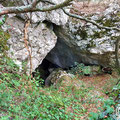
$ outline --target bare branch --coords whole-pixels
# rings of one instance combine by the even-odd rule
[[[30,67],[30,74],[32,79],[32,57],[31,52],[33,51],[30,51],[28,44],[28,28],[30,24],[30,21],[28,19],[25,23],[24,28],[24,43],[29,55]]]
[[[113,30],[115,30],[120,31],[120,29],[116,27],[108,27],[100,25],[94,21],[90,20],[79,15],[73,14],[69,12],[68,12],[64,9],[63,8],[61,9],[65,12],[64,13],[71,17],[75,18],[86,21],[87,22],[91,23],[96,26],[100,29]],[[46,2],[50,4],[54,5],[56,4],[47,0],[44,0],[44,2]]]
[[[36,7],[39,2],[44,0],[35,0],[29,5],[17,7],[9,7],[1,8],[0,11],[0,15],[10,14],[17,13],[33,12],[37,11],[44,12],[58,9],[66,6],[72,1],[74,0],[66,0],[63,2],[59,4],[50,6],[51,7],[46,7],[40,8]]]
[[[87,18],[85,18],[79,15],[73,14],[69,12],[68,13],[65,9],[61,9],[65,12],[64,13],[71,17],[75,18],[86,21],[87,22],[91,23],[96,26],[100,29],[113,30],[120,31],[120,29],[116,27],[109,27],[103,26],[99,24],[92,20],[90,20]]]
[[[36,5],[42,0],[33,0],[32,6],[33,8],[37,6]]]
[[[116,64],[116,68],[120,68],[119,59],[119,48],[120,40],[120,36],[119,36],[116,41],[115,46],[115,54]]]
[[[74,1],[72,0],[67,0],[61,3],[56,5],[54,4],[53,6],[46,8],[47,7],[43,8],[36,8],[37,11],[42,11],[43,12],[55,10],[61,8],[68,6],[71,1]],[[53,3],[51,2],[50,2],[48,3]]]

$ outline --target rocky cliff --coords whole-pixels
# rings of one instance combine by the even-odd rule
[[[85,21],[80,20],[73,18],[69,18],[68,22],[65,25],[61,26],[55,26],[54,30],[58,38],[58,41],[54,49],[48,54],[47,59],[62,67],[69,67],[69,66],[74,64],[74,62],[81,62],[87,64],[98,65],[107,66],[112,65],[114,64],[115,54],[114,56],[116,38],[120,35],[119,31],[111,30],[99,29],[98,27],[92,24]],[[93,3],[83,8],[81,7],[81,3],[74,4],[74,10],[71,10],[71,12],[81,15],[88,18],[88,19],[93,20],[97,23],[103,26],[114,27],[120,27],[120,15],[119,17],[120,10],[120,6],[119,4],[114,2],[114,3],[109,4],[102,6],[103,4],[102,5],[94,4]]]
[[[32,23],[28,28],[29,44],[30,42],[29,47],[31,51],[32,57],[33,71],[41,64],[43,59],[45,58],[50,61],[50,62],[59,66],[63,68],[69,67],[75,63],[76,62],[81,62],[86,64],[90,64],[101,65],[107,66],[114,63],[114,56],[115,44],[116,36],[119,36],[119,34],[116,30],[107,31],[104,29],[100,29],[98,28],[94,25],[90,23],[73,18],[69,17],[65,14],[64,14],[62,10],[58,10],[44,13],[38,12],[32,13],[32,19],[31,17]],[[77,3],[76,3],[72,6],[76,9],[71,10],[71,12],[86,17],[91,20],[95,21],[101,25],[112,27],[114,26],[119,27],[120,27],[120,6],[117,2],[113,2],[109,4],[108,4],[103,7],[103,4],[96,5],[96,3],[89,4],[88,6],[82,6],[81,8],[81,2]],[[8,30],[11,37],[8,41],[8,44],[10,48],[9,52],[9,56],[15,59],[16,63],[23,64],[21,63],[28,60],[28,69],[29,67],[29,56],[27,50],[24,45],[23,36],[24,23],[24,19],[26,19],[24,14],[20,14],[18,15],[7,19],[5,24],[3,27],[4,30]],[[57,3],[60,1],[58,0],[54,0],[52,1]],[[42,6],[46,4],[40,3],[41,4],[38,4]],[[30,13],[27,13],[28,16],[30,16]],[[24,4],[22,3],[20,2],[20,4]],[[88,11],[91,10],[90,12]]]

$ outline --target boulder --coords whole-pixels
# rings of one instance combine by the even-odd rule
[[[64,81],[66,81],[66,79],[69,83],[71,79],[72,80],[74,75],[70,74],[69,74],[65,71],[59,68],[57,70],[56,68],[53,72],[52,70],[51,74],[46,78],[45,83],[46,88],[47,87],[51,85],[53,85],[55,87],[59,87],[63,80]],[[63,82],[63,83],[64,83],[65,82]]]
[[[42,23],[38,24],[33,24],[29,26],[28,31],[28,47],[31,53],[32,61],[32,69],[33,71],[40,65],[42,61],[50,51],[55,45],[57,41],[57,37],[51,29],[47,28],[46,24]],[[15,60],[15,62],[21,66],[21,65],[23,62],[27,62],[27,66],[25,67],[29,67],[27,69],[31,68],[30,67],[30,59],[28,51],[26,47],[25,47],[23,31],[24,31],[24,21],[21,20],[15,17],[14,17],[6,19],[6,22],[3,27],[4,30],[9,31],[10,36],[11,36],[9,40],[8,38],[8,44],[9,48],[8,55]]]

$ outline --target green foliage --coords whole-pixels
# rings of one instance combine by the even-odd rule
[[[68,111],[67,110],[68,107],[73,104],[73,99],[75,103],[76,102],[74,99],[73,94],[71,98],[71,99],[61,93],[58,93],[56,89],[54,89],[54,92],[50,94],[51,89],[53,92],[53,88],[45,89],[44,87],[44,93],[42,87],[38,87],[39,85],[38,81],[41,79],[38,72],[35,78],[31,80],[30,77],[25,74],[19,73],[19,68],[14,62],[14,61],[9,58],[5,57],[7,58],[1,58],[3,59],[3,63],[4,64],[0,65],[0,114],[1,114],[0,118],[1,120],[8,119],[21,120],[21,119],[25,120],[29,119],[30,120],[36,119],[45,120],[64,120],[76,118],[77,120],[77,115]],[[80,106],[76,104],[73,107],[74,112],[79,113],[79,108]],[[82,91],[79,92],[75,94],[79,95],[78,96],[82,95]]]
[[[118,103],[120,103],[120,80],[118,80],[118,84],[117,84],[113,87],[112,91],[109,96],[111,96],[115,98],[115,102]]]
[[[83,70],[83,73],[86,74],[90,74],[91,72],[90,66],[85,66]]]
[[[44,92],[40,92],[40,90],[41,88],[36,87],[36,85],[34,81],[33,82],[31,81],[33,83],[32,86],[33,87],[32,91],[30,91],[28,92],[26,88],[25,90],[25,84],[23,84],[19,81],[17,79],[15,84],[15,79],[13,83],[15,87],[14,88],[10,86],[10,84],[5,81],[2,81],[2,84],[0,84],[0,104],[1,114],[3,114],[4,115],[0,117],[0,119],[5,119],[12,118],[16,120],[21,119],[28,120],[26,119],[32,120],[36,118],[37,119],[44,120],[42,119],[49,120],[58,120],[62,119],[63,120],[72,119],[74,116],[74,114],[69,113],[71,112],[66,112],[66,110],[72,103],[73,102],[69,99],[61,95],[56,93],[48,95],[47,96]],[[7,75],[5,79],[6,79],[12,82],[8,77],[10,77]],[[73,108],[77,113],[76,107],[77,107],[76,104]],[[47,93],[49,90],[50,89],[44,91]],[[20,89],[16,89],[19,87],[20,87]],[[79,110],[79,106],[77,109]]]
[[[34,75],[34,79],[35,79],[37,83],[39,83],[38,87],[39,86],[43,86],[44,84],[44,80],[41,78],[40,73],[39,71],[36,71]]]
[[[78,74],[80,77],[80,75],[84,75],[91,74],[91,70],[90,66],[86,66],[82,63],[78,64],[80,63],[75,62],[75,67],[72,67],[70,71],[69,72],[73,74]]]
[[[3,52],[6,50],[8,50],[7,41],[10,37],[10,35],[6,32],[4,32],[1,28],[0,31],[0,51]]]
[[[2,5],[8,7],[10,7],[15,6],[15,2],[13,1],[9,1],[9,2],[5,0],[4,1],[3,3],[2,1]]]
[[[115,103],[113,99],[108,99],[104,101],[104,105],[100,108],[99,107],[100,111],[97,113],[91,112],[89,115],[89,120],[113,120],[112,115],[113,111],[114,113],[114,108],[112,107],[116,104]]]
[[[85,40],[85,38],[86,40],[88,36],[86,31],[83,27],[81,30],[79,30],[81,38]]]
[[[1,65],[3,60],[5,60],[2,58],[7,56],[6,50],[7,51],[9,49],[7,45],[7,41],[10,37],[10,35],[6,32],[4,32],[0,27],[0,63]]]
[[[0,25],[3,25],[5,21],[5,16],[4,14],[0,20]]]

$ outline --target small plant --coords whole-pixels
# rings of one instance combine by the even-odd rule
[[[0,25],[3,25],[5,22],[6,17],[7,16],[3,15],[0,20]]]
[[[115,103],[113,99],[109,99],[105,101],[104,100],[104,104],[100,109],[99,107],[100,111],[97,113],[92,112],[88,115],[90,116],[89,119],[90,120],[113,120],[112,115],[114,111],[114,107]]]
[[[3,55],[5,55],[5,52],[9,49],[7,45],[7,41],[10,37],[9,33],[5,32],[0,28],[0,54]],[[1,57],[2,57],[3,56],[1,56]]]
[[[80,64],[76,62],[75,63],[75,68],[73,65],[69,72],[73,74],[76,74],[83,75],[84,64],[80,63],[82,64]]]
[[[113,97],[115,102],[117,103],[115,104],[119,104],[120,102],[120,80],[118,78],[117,81],[116,85],[113,86],[112,91],[108,92],[105,93],[107,94],[112,97]]]
[[[41,78],[39,70],[38,72],[37,70],[34,74],[34,76],[35,82],[36,80],[39,84],[39,86],[43,86],[44,84],[44,80]]]
[[[90,66],[86,66],[82,63],[78,64],[80,63],[75,62],[75,67],[72,67],[69,72],[73,74],[78,74],[79,76],[84,75],[90,75],[91,74],[91,70]]]
[[[9,33],[3,31],[0,25],[0,64],[1,65],[3,65],[5,62],[7,57],[8,60],[7,53],[8,49],[9,51],[9,48],[7,44],[7,41],[10,37]],[[0,24],[1,26],[4,22],[5,20],[4,16],[2,20],[0,20]]]
[[[85,66],[83,70],[83,74],[86,75],[90,75],[91,73],[91,71],[90,66]]]

